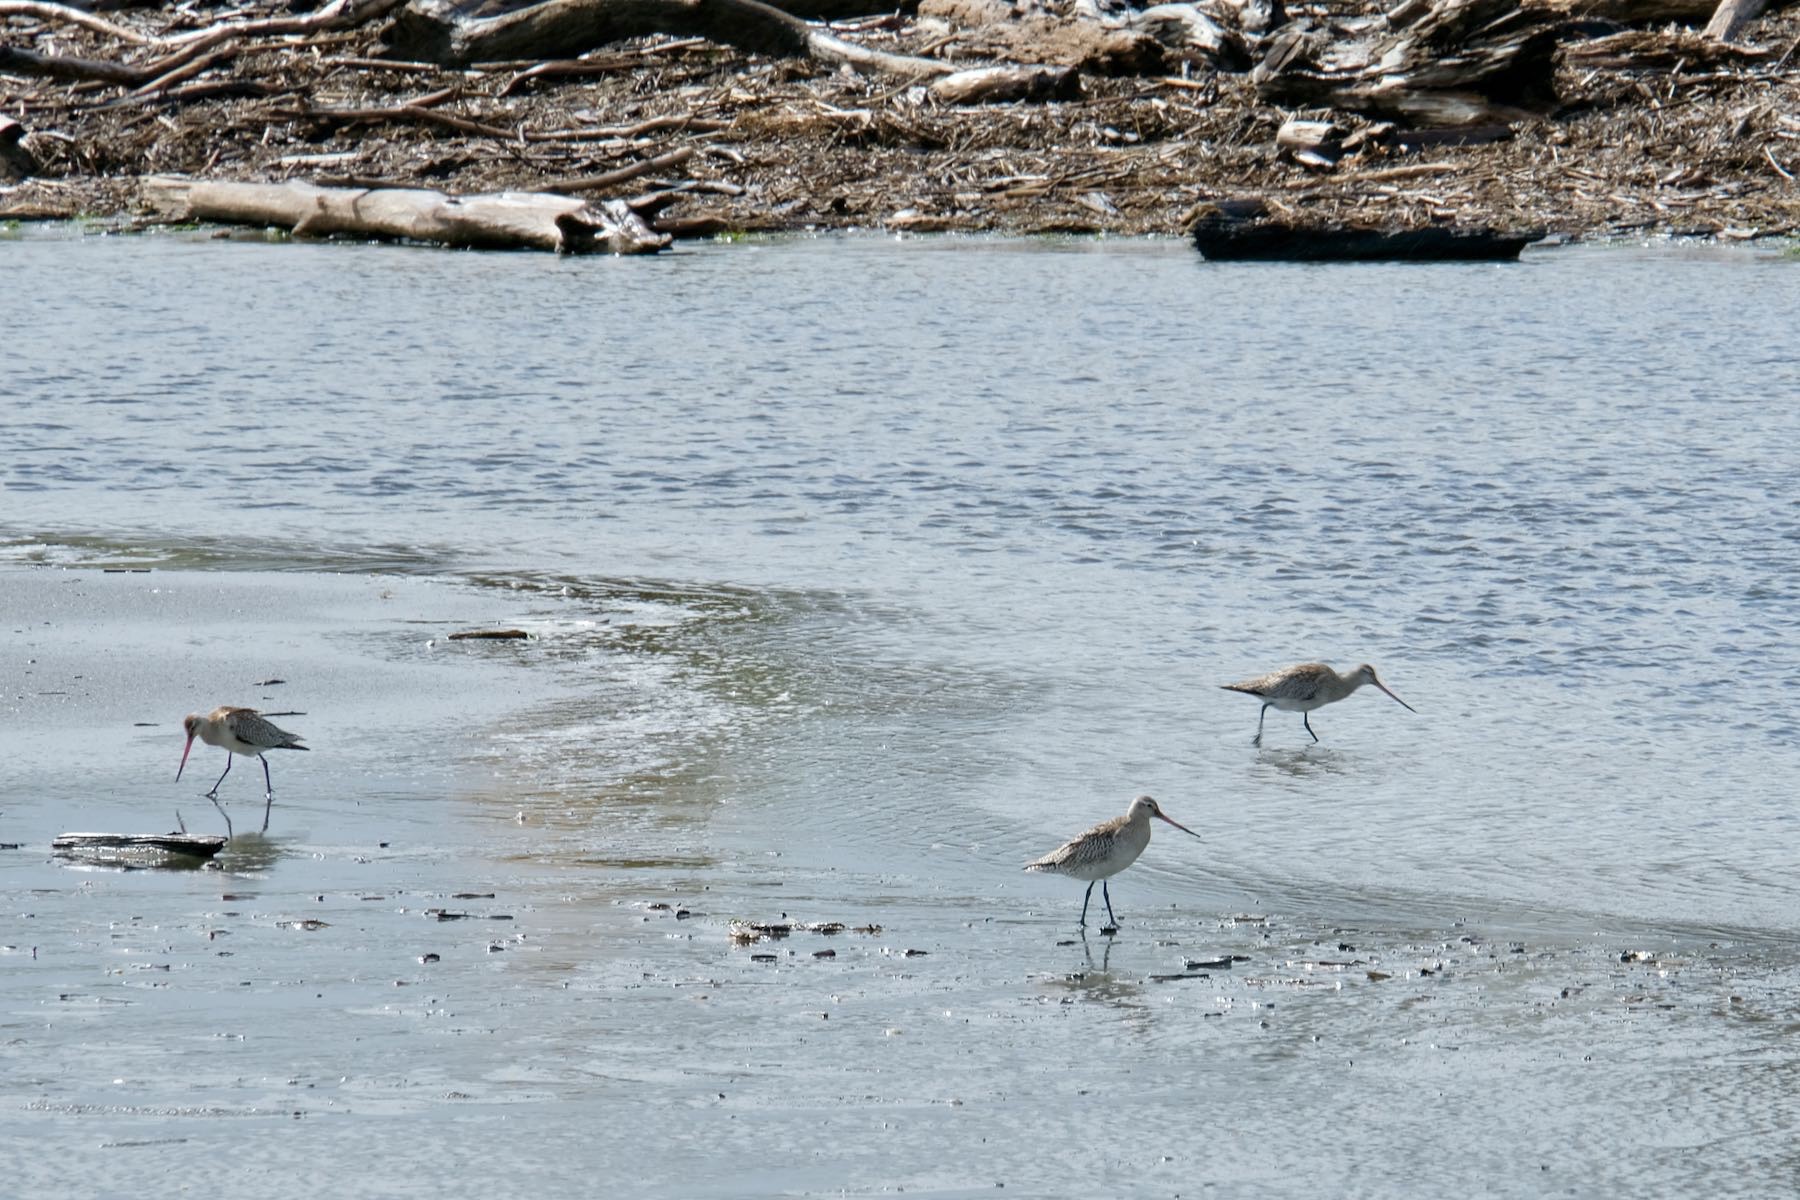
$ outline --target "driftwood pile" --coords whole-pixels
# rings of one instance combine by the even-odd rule
[[[1241,0],[905,0],[688,0],[340,0],[306,11],[304,1],[95,12],[45,0],[0,1],[0,217],[110,212],[469,244],[640,253],[682,237],[735,230],[862,226],[923,230],[1180,232],[1218,215],[1217,201],[1249,197],[1285,222],[1752,234],[1800,230],[1800,16],[1745,0],[1409,0],[1389,5]]]

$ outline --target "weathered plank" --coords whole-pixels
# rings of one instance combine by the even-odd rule
[[[73,832],[60,835],[52,841],[53,853],[64,856],[89,855],[111,851],[144,851],[195,858],[208,859],[216,855],[229,843],[229,838],[213,835],[193,835],[182,833],[160,834],[123,834],[84,832]]]

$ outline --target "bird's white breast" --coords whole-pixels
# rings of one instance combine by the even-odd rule
[[[263,749],[241,741],[230,730],[227,725],[202,725],[199,732],[200,739],[208,744],[227,749],[230,753],[247,756],[256,756],[263,753]]]

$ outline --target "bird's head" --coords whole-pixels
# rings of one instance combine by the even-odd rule
[[[1144,820],[1152,817],[1162,820],[1198,839],[1198,834],[1163,813],[1157,801],[1147,795],[1140,795],[1134,799],[1127,815],[1128,820]]]
[[[1395,700],[1410,711],[1417,712],[1412,707],[1390,690],[1379,678],[1374,667],[1365,663],[1358,668],[1357,675],[1359,686],[1363,683],[1372,684]]]

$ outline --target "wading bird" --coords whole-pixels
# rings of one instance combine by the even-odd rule
[[[227,767],[206,795],[225,818],[229,837],[233,833],[230,817],[218,800],[217,790],[228,774],[235,755],[254,756],[262,760],[266,788],[263,833],[267,829],[272,801],[272,784],[264,752],[272,749],[308,750],[299,737],[280,729],[253,709],[222,705],[205,716],[190,714],[183,720],[187,741],[177,775],[178,782],[195,738],[228,751]]]
[[[1089,881],[1079,924],[1084,926],[1093,883],[1100,881],[1109,919],[1115,928],[1118,923],[1111,908],[1106,880],[1132,864],[1149,844],[1151,833],[1150,818],[1158,818],[1197,838],[1198,834],[1165,815],[1152,797],[1142,794],[1133,800],[1126,814],[1097,825],[1042,857],[1025,865],[1024,870],[1064,875]]]
[[[1382,683],[1372,665],[1364,664],[1351,673],[1340,674],[1327,665],[1320,663],[1307,663],[1290,667],[1253,679],[1221,686],[1225,689],[1255,696],[1263,701],[1253,745],[1260,746],[1267,709],[1272,706],[1282,711],[1303,713],[1303,724],[1315,743],[1319,741],[1306,714],[1319,707],[1345,698],[1366,684],[1372,684],[1411,711],[1415,711]]]

